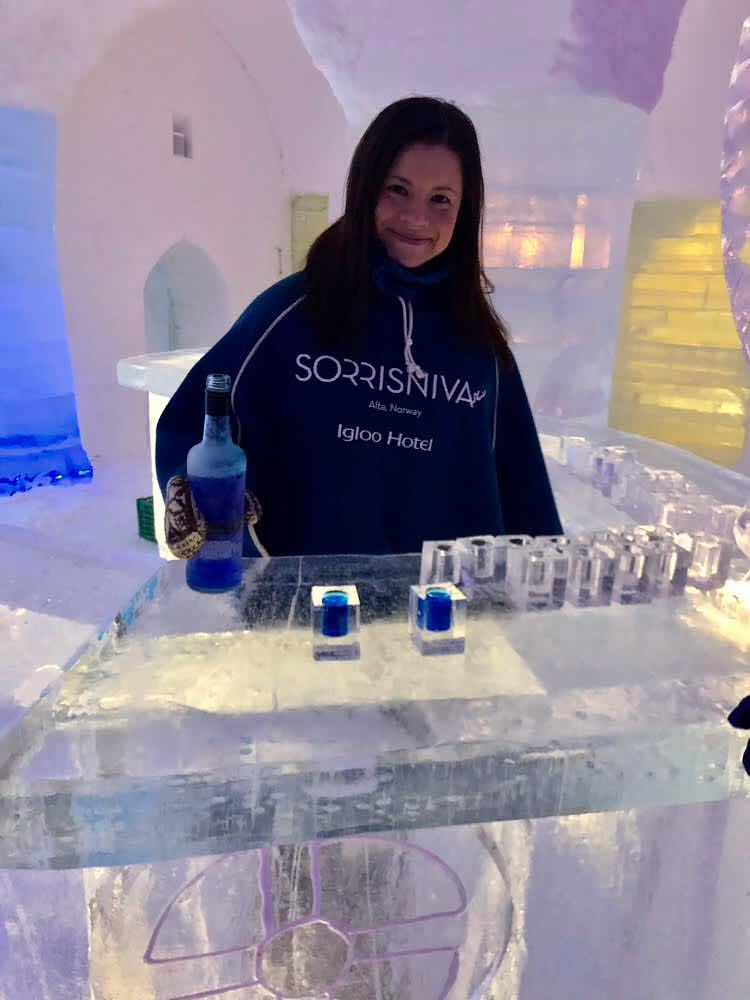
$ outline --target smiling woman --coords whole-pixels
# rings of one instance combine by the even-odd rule
[[[344,215],[318,238],[307,259],[307,307],[329,343],[358,340],[371,310],[372,271],[384,257],[407,269],[415,280],[423,277],[422,268],[445,276],[443,308],[448,310],[457,334],[469,344],[481,345],[495,353],[506,367],[514,368],[504,324],[496,314],[487,293],[493,289],[484,272],[480,255],[484,199],[484,182],[478,138],[473,123],[463,111],[449,102],[427,97],[412,97],[393,103],[380,112],[366,130],[355,150],[348,175]]]
[[[186,453],[201,436],[203,391],[208,374],[223,372],[231,376],[236,437],[247,453],[247,488],[256,495],[253,542],[272,554],[392,553],[418,551],[425,540],[487,534],[561,534],[561,528],[527,398],[507,342],[506,329],[492,307],[480,257],[484,188],[478,140],[472,121],[454,104],[417,96],[396,102],[380,112],[360,140],[350,166],[344,215],[314,242],[303,271],[278,283],[253,302],[230,331],[189,374],[161,417],[157,434],[157,468],[162,489],[190,498],[184,478]],[[176,540],[175,554],[184,553],[177,522],[168,524],[167,537]]]
[[[452,238],[461,203],[463,182],[460,160],[454,152],[446,147],[416,144],[403,151],[393,165],[375,210],[376,233],[390,257],[406,268],[421,266],[448,248]]]

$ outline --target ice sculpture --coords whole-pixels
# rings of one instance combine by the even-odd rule
[[[738,54],[731,76],[728,108],[725,119],[724,155],[722,160],[721,187],[725,273],[736,324],[745,358],[750,366],[750,271],[748,264],[750,225],[750,74],[750,18],[743,23]],[[750,422],[749,418],[744,453],[738,468],[745,472],[750,471]]]
[[[222,988],[209,986],[225,980],[224,989],[257,989],[257,996],[286,1000],[293,997],[334,996],[343,999],[380,995],[382,985],[390,996],[446,998],[457,980],[472,900],[458,872],[435,852],[419,845],[369,837],[272,848],[225,856],[205,866],[172,897],[157,920],[145,950],[145,963],[153,969],[151,980],[160,998],[183,996],[189,985],[191,1000],[215,995]],[[496,920],[496,929],[485,935],[487,951],[471,975],[475,982],[498,967],[503,953],[504,922]],[[470,835],[464,838],[476,852],[481,843]],[[507,906],[505,891],[495,892],[493,898]],[[161,887],[155,886],[154,903]]]
[[[91,478],[93,468],[81,444],[58,265],[55,229],[55,197],[57,125],[50,114],[5,106],[0,114],[0,497],[22,492],[36,486]]]

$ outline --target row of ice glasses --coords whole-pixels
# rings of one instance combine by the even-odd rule
[[[735,526],[742,511],[742,507],[722,503],[714,497],[700,493],[695,485],[675,470],[653,468],[640,463],[629,449],[619,446],[597,447],[582,436],[566,436],[559,439],[558,458],[573,474],[590,482],[618,508],[643,521],[670,528],[673,532],[704,533],[715,535],[731,543],[734,537]]]
[[[733,547],[727,540],[705,532],[677,533],[665,525],[642,525],[627,529],[609,529],[575,537],[563,536],[481,536],[423,544],[420,578],[421,585],[448,583],[459,585],[469,600],[486,600],[524,611],[560,608],[566,602],[580,607],[605,605],[650,603],[656,597],[681,595],[688,584],[707,591],[724,585],[729,571]]]

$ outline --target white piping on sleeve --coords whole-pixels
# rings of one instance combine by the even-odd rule
[[[230,398],[232,410],[237,420],[238,430],[237,443],[241,444],[242,432],[242,427],[235,408],[235,395],[238,384],[246,368],[256,352],[268,335],[284,317],[303,301],[304,295],[296,300],[280,313],[265,330],[249,352],[239,370],[233,384]],[[248,530],[252,541],[262,558],[269,558],[270,554],[261,543],[254,525],[248,525]]]
[[[284,317],[303,301],[304,295],[296,300],[280,313],[266,329],[254,345],[246,357],[234,381],[231,393],[231,405],[236,418],[235,401],[235,397],[238,384],[246,368],[256,352],[268,335]],[[238,443],[242,442],[241,441],[242,428],[238,417]]]

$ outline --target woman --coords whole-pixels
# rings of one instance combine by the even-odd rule
[[[477,134],[469,117],[447,101],[415,96],[390,105],[369,125],[354,154],[348,177],[344,215],[315,241],[304,270],[267,289],[245,310],[228,334],[193,368],[165,410],[158,424],[156,454],[159,482],[168,499],[168,539],[176,550],[195,526],[183,477],[187,450],[202,437],[204,380],[209,372],[230,373],[236,438],[247,452],[251,515],[257,547],[271,554],[418,552],[423,541],[480,534],[557,534],[562,531],[525,391],[507,342],[506,329],[492,308],[480,259],[484,188]]]

